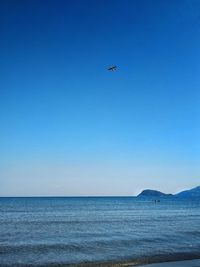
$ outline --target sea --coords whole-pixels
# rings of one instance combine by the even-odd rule
[[[157,202],[151,200],[145,201],[132,197],[27,197],[22,198],[0,198],[0,266],[64,266],[71,265],[90,266],[103,264],[128,263],[133,265],[137,263],[148,262],[200,258],[200,201],[168,200]]]

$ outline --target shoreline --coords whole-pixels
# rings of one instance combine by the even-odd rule
[[[149,267],[200,267],[200,259],[193,259],[195,260],[191,260],[177,261],[169,262],[155,263],[142,265],[138,265],[138,267],[140,266],[141,267],[146,267],[144,266]],[[136,264],[135,266],[137,266]]]
[[[118,261],[96,262],[91,262],[64,264],[51,264],[45,267],[100,267],[146,267],[144,266],[151,267],[200,267],[200,253],[196,254],[186,253],[175,253],[177,254],[163,255],[157,255],[140,258]]]
[[[16,264],[13,266],[20,267],[31,267],[35,266],[40,267],[200,267],[200,255],[198,254],[192,254],[186,253],[182,254],[178,253],[177,254],[165,255],[157,255],[135,259],[131,259],[124,261],[94,262],[72,263],[67,264],[57,263],[52,263],[39,265],[27,264]],[[11,265],[7,264],[2,265],[5,267],[11,267]],[[0,266],[2,266],[1,263]]]

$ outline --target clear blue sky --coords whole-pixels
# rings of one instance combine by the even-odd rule
[[[144,188],[153,188],[169,192],[175,192],[188,187],[192,187],[200,184],[200,95],[199,91],[200,83],[200,1],[196,0],[50,0],[16,0],[0,1],[0,126],[0,196],[46,195],[134,195]],[[109,72],[106,68],[114,64],[118,66],[117,72]]]

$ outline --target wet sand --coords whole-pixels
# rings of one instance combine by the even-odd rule
[[[80,264],[64,265],[61,267],[200,267],[200,259],[191,259],[189,260],[183,260],[173,261],[154,263],[150,263],[146,262],[146,263],[138,261],[123,263],[86,263]],[[57,264],[56,267],[58,267]]]

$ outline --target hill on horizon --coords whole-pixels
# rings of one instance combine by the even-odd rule
[[[135,197],[139,198],[153,199],[166,198],[170,198],[187,199],[200,199],[200,186],[197,186],[197,187],[187,190],[182,191],[176,194],[167,194],[157,190],[147,189],[143,190],[143,191]]]

